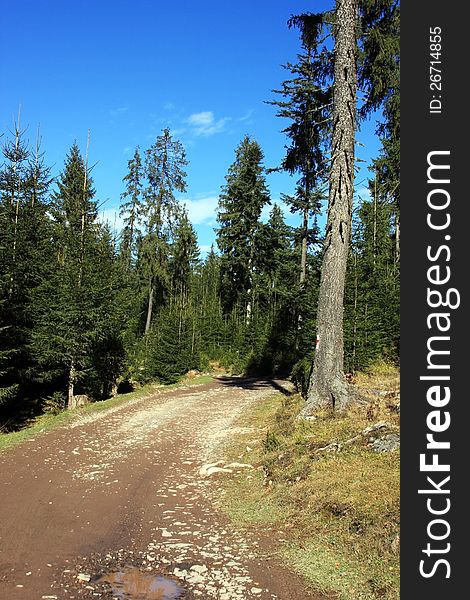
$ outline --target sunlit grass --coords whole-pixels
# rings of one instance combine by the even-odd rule
[[[286,397],[278,394],[260,402],[255,409],[244,417],[240,425],[250,428],[251,433],[238,437],[227,450],[229,458],[237,458],[257,466],[256,475],[221,479],[222,490],[220,502],[223,509],[237,524],[249,527],[269,527],[282,532],[281,538],[287,540],[278,546],[278,554],[295,570],[302,574],[311,585],[320,590],[335,592],[340,600],[397,600],[399,595],[399,451],[376,453],[366,446],[370,439],[361,435],[364,429],[378,422],[386,422],[395,431],[399,425],[398,400],[377,396],[368,404],[354,405],[345,413],[338,415],[318,412],[315,420],[307,422],[296,418],[304,401],[297,395]],[[398,390],[398,374],[396,370],[383,368],[380,372],[361,375],[359,384],[363,389]],[[341,451],[321,449],[333,442],[341,444]],[[342,445],[358,435],[357,442]]]

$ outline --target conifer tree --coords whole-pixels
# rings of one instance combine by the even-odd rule
[[[201,346],[206,357],[218,360],[221,359],[225,348],[224,344],[222,308],[220,294],[220,256],[216,255],[213,244],[210,251],[201,267],[199,276],[195,278],[194,292],[194,299],[195,309],[198,320],[198,328],[201,342]]]
[[[6,141],[3,147],[4,163],[0,171],[0,306],[0,325],[2,329],[0,353],[4,354],[4,373],[0,377],[0,388],[4,378],[6,387],[16,391],[15,395],[8,393],[9,402],[4,401],[4,409],[9,411],[8,404],[17,415],[33,402],[38,373],[32,361],[29,348],[34,312],[34,291],[48,270],[51,258],[50,243],[50,224],[47,216],[48,204],[47,193],[51,180],[49,168],[45,166],[40,149],[39,135],[33,152],[24,138],[24,133],[16,123],[12,138]],[[18,400],[19,404],[14,404],[13,400]]]
[[[186,209],[183,207],[179,212],[174,229],[173,238],[173,242],[171,246],[171,253],[172,257],[170,266],[173,295],[178,298],[181,305],[186,304],[191,287],[191,277],[198,262],[200,253],[197,241],[197,236],[193,226],[190,222],[188,216]]]
[[[186,191],[185,173],[184,169],[188,163],[184,149],[180,142],[172,139],[170,131],[167,127],[146,152],[145,172],[149,184],[145,192],[145,204],[144,213],[146,221],[146,231],[141,246],[141,268],[148,285],[148,296],[145,327],[145,334],[149,333],[151,324],[154,304],[157,300],[162,301],[169,282],[169,270],[168,266],[170,226],[178,211],[178,203],[175,197],[176,191],[181,193]]]
[[[337,0],[335,16],[335,51],[334,55],[333,118],[329,204],[317,313],[317,343],[307,401],[302,413],[307,415],[317,408],[324,407],[342,409],[350,399],[344,372],[343,319],[343,306],[346,270],[350,240],[353,198],[356,115],[357,59],[356,19],[357,0]]]
[[[358,82],[369,95],[361,109],[362,116],[368,114],[372,108],[380,106],[387,98],[396,97],[393,91],[396,75],[397,53],[392,57],[393,69],[389,69],[389,78],[384,86],[379,74],[383,66],[381,48],[376,42],[381,36],[380,30],[384,24],[389,24],[396,16],[396,3],[388,0],[378,3],[368,0],[337,0],[335,12],[330,14],[335,42],[334,48],[333,99],[330,182],[327,224],[317,314],[317,345],[309,388],[308,398],[303,414],[309,414],[317,407],[342,408],[350,401],[350,392],[344,376],[344,366],[343,321],[345,278],[351,231],[353,188],[354,184],[354,153],[355,131],[357,121],[356,92]],[[395,39],[394,48],[398,47]]]
[[[400,259],[400,235],[399,212],[400,175],[400,4],[392,0],[383,0],[379,2],[372,0],[361,0],[361,27],[363,32],[359,63],[359,84],[365,93],[365,101],[360,112],[363,117],[382,107],[383,118],[376,129],[383,145],[379,157],[374,161],[373,168],[374,174],[373,183],[379,196],[391,206],[395,245],[394,254],[396,264]]]
[[[313,232],[309,232],[309,219],[311,215],[317,215],[320,211],[320,202],[323,196],[321,187],[327,176],[326,167],[326,137],[331,109],[331,89],[325,82],[330,53],[321,44],[320,36],[323,24],[323,15],[311,14],[303,14],[289,18],[288,28],[297,27],[300,31],[302,51],[296,64],[289,63],[284,67],[291,72],[292,78],[283,82],[281,90],[273,90],[284,99],[267,102],[279,107],[277,116],[288,119],[292,122],[283,131],[291,141],[280,167],[291,174],[300,174],[294,196],[283,195],[283,199],[290,205],[292,212],[302,214],[302,225],[300,229],[300,286],[304,287],[307,271],[307,250],[309,239],[313,234],[318,237],[316,225]]]
[[[123,179],[126,185],[126,189],[121,195],[120,215],[124,220],[124,226],[122,234],[121,249],[121,253],[129,268],[132,264],[135,256],[136,248],[136,244],[137,228],[142,219],[143,213],[142,195],[143,181],[143,168],[139,150],[139,147],[136,147],[133,158],[128,161],[128,173]]]
[[[38,361],[45,369],[47,365],[58,375],[64,373],[67,384],[67,406],[74,407],[77,383],[82,382],[96,324],[99,303],[95,294],[99,289],[98,275],[102,281],[103,273],[97,273],[97,206],[93,198],[95,193],[86,163],[75,142],[66,158],[65,166],[57,184],[58,188],[53,197],[51,212],[53,219],[54,248],[56,255],[55,268],[42,283],[39,292],[37,323],[34,334],[34,346]]]
[[[245,305],[245,321],[249,322],[252,309],[253,290],[257,256],[256,251],[256,239],[262,208],[270,202],[268,189],[265,181],[262,150],[257,142],[246,135],[237,148],[235,161],[230,167],[219,198],[217,239],[217,243],[221,252],[221,283],[225,308],[229,311],[239,300]]]

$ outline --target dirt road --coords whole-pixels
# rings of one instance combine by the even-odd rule
[[[283,384],[261,380],[249,381],[226,378],[207,384],[169,390],[74,420],[71,424],[40,435],[0,456],[0,599],[5,600],[96,598],[143,598],[147,599],[194,598],[228,600],[268,599],[299,600],[310,598],[300,580],[263,555],[265,535],[238,531],[214,507],[211,496],[218,477],[203,477],[200,466],[220,459],[220,444],[232,432],[236,419],[251,405]],[[133,591],[126,595],[122,585]],[[157,587],[157,576],[164,576]]]

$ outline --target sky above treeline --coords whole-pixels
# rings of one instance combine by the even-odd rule
[[[334,6],[332,1],[283,0],[239,0],[232,2],[209,0],[75,0],[5,0],[2,4],[2,56],[0,60],[1,93],[0,98],[0,133],[11,131],[21,105],[21,128],[27,128],[26,137],[34,145],[39,125],[46,162],[57,176],[62,169],[66,154],[75,140],[85,154],[88,130],[90,134],[89,161],[102,217],[114,223],[124,185],[122,181],[136,146],[145,151],[166,126],[184,144],[189,162],[186,194],[182,194],[203,250],[207,250],[215,236],[217,198],[235,154],[235,149],[246,133],[256,139],[264,151],[266,168],[276,167],[281,162],[287,140],[281,131],[289,123],[275,116],[276,107],[264,103],[277,97],[273,93],[290,74],[281,65],[295,61],[300,49],[298,30],[287,28],[287,21],[292,14],[321,11]],[[366,196],[367,163],[377,155],[380,145],[374,133],[376,123],[374,118],[363,125],[359,135],[358,156],[362,161],[357,183],[358,195]],[[281,173],[268,175],[267,180],[273,202],[283,193],[293,193],[296,179]],[[286,212],[290,225],[298,221]]]

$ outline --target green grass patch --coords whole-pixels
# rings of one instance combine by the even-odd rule
[[[318,413],[313,421],[296,419],[303,402],[298,394],[288,397],[277,394],[262,401],[237,424],[246,427],[247,433],[239,436],[227,449],[228,457],[253,464],[257,470],[228,479],[221,479],[220,506],[237,524],[249,527],[270,527],[281,534],[274,537],[287,540],[278,546],[278,555],[316,588],[328,592],[335,592],[340,600],[397,600],[399,595],[399,450],[377,454],[368,447],[371,437],[362,435],[364,429],[380,421],[386,421],[394,432],[399,424],[399,413],[390,397],[372,398],[370,404],[353,406],[344,414]],[[396,373],[386,372],[387,382],[379,381],[383,375],[366,375],[359,383],[365,389],[389,389],[392,384],[397,384]],[[328,444],[340,444],[339,452],[335,447],[323,450]],[[356,442],[344,444],[356,436]]]
[[[25,427],[21,430],[7,433],[0,433],[0,452],[4,451],[25,441],[32,437],[73,421],[77,416],[100,412],[152,394],[159,390],[169,390],[178,388],[189,385],[201,385],[212,381],[213,377],[210,375],[202,375],[190,379],[184,378],[179,382],[171,385],[149,384],[138,388],[130,393],[122,394],[106,400],[91,403],[85,406],[71,410],[64,410],[58,414],[44,414],[35,418]]]

